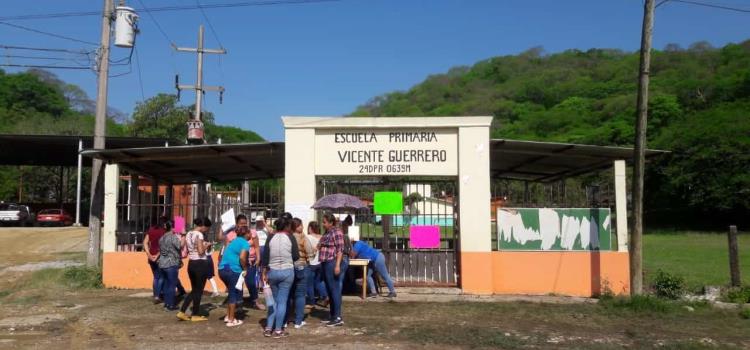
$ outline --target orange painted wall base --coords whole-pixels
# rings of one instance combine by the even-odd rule
[[[152,289],[152,273],[144,252],[108,252],[103,254],[103,283],[105,287],[110,288],[133,289]],[[183,267],[179,272],[179,277],[182,284],[188,290],[190,290],[190,283],[187,274],[187,268]],[[220,291],[226,291],[223,284],[214,265],[215,277],[214,279],[217,284]],[[218,263],[218,253],[214,253],[213,257],[215,264]],[[207,283],[205,290],[210,291],[211,289],[210,284]],[[187,258],[184,263],[187,267]]]
[[[493,291],[497,294],[555,294],[586,297],[598,295],[608,290],[615,294],[628,294],[630,289],[629,264],[629,254],[625,252],[581,252],[559,251],[536,251],[532,252],[514,251],[492,252]]]
[[[568,252],[552,251],[546,252],[501,251],[497,252],[461,252],[461,287],[464,293],[481,295],[498,294],[531,294],[544,295],[552,293],[561,295],[582,296],[587,297],[600,294],[608,289],[617,294],[628,294],[630,289],[629,272],[629,256],[627,252]],[[152,275],[145,254],[141,252],[108,252],[103,255],[103,284],[109,288],[136,289],[151,289]],[[185,267],[180,272],[180,279],[186,288],[190,286]],[[217,272],[215,280],[221,291],[225,290]],[[218,261],[218,253],[214,253],[214,262]],[[205,290],[210,290],[208,283]]]

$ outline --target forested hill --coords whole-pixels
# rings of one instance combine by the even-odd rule
[[[22,73],[7,74],[0,69],[0,133],[11,134],[84,135],[93,135],[95,103],[77,86],[64,82],[48,71],[33,69]],[[179,105],[175,95],[160,94],[137,104],[132,115],[127,116],[113,109],[108,110],[107,131],[108,136],[128,136],[168,138],[178,142],[185,139],[187,130],[186,121],[192,110],[192,106]],[[263,141],[262,137],[252,131],[216,124],[212,113],[204,112],[204,121],[206,129],[206,136],[209,142],[214,142],[220,138],[225,143]]]
[[[446,73],[434,75],[405,92],[394,92],[376,97],[351,114],[357,116],[400,116],[493,115],[495,120],[492,137],[612,145],[633,145],[639,53],[607,49],[573,50],[545,55],[541,49],[535,48],[518,55],[497,57],[481,61],[470,67],[456,67]],[[750,40],[716,49],[703,41],[684,49],[674,44],[654,51],[652,57],[648,129],[649,147],[674,151],[649,168],[647,193],[652,207],[687,207],[697,211],[735,212],[747,216],[750,206]]]

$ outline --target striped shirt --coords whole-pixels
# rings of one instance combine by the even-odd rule
[[[321,237],[320,242],[320,248],[318,257],[320,262],[335,261],[336,257],[339,252],[343,254],[344,246],[344,236],[342,231],[338,228],[332,227]]]

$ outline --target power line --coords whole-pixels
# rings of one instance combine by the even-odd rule
[[[176,46],[163,29],[159,23],[151,13],[153,10],[148,9],[145,5],[142,0],[138,0],[138,2],[142,5],[143,9],[154,23],[155,24],[157,28],[168,42],[169,42],[172,47],[176,47]]]
[[[147,9],[141,4],[145,9],[135,9],[138,11],[143,10],[147,12],[181,11],[188,10],[226,8],[257,6],[267,6],[293,4],[309,4],[314,3],[337,2],[342,0],[269,0],[265,1],[246,1],[227,3],[196,5],[183,5],[158,7]],[[0,17],[0,21],[19,20],[30,20],[75,17],[94,16],[101,16],[101,11],[80,11],[78,12],[69,12],[45,14],[27,15],[20,15]]]
[[[139,59],[137,48],[133,50],[135,50],[135,56],[138,75],[138,80],[142,99],[141,102],[145,102],[145,96],[142,77],[141,66]]]
[[[39,34],[48,36],[67,40],[85,44],[97,46],[98,44],[91,42],[70,37],[65,36],[58,34],[43,31],[23,26],[5,22],[0,22],[0,25],[3,25]]]
[[[219,38],[217,33],[214,28],[210,20],[206,14],[203,8],[201,7],[200,0],[196,0],[196,3],[202,15],[206,21],[213,36],[218,43],[221,48],[224,48],[224,46]]]
[[[700,6],[706,7],[726,10],[744,13],[750,13],[750,9],[746,9],[729,6],[702,2],[697,1],[685,0],[669,0],[669,1]]]
[[[43,48],[31,47],[20,46],[0,45],[0,49],[7,49],[26,50],[35,51],[56,52],[60,52],[77,54],[82,55],[88,55],[94,51],[84,51],[86,50],[77,51],[66,49]]]
[[[76,59],[70,58],[58,57],[36,56],[15,55],[11,55],[5,54],[7,55],[3,55],[3,57],[8,58],[32,59],[39,60],[45,60],[64,61],[72,61],[78,63]]]
[[[0,66],[7,67],[33,68],[48,69],[71,69],[86,70],[90,69],[89,67],[75,66],[65,66],[43,65],[37,65],[15,64],[4,64],[0,63]]]

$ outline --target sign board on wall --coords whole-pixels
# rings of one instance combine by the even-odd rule
[[[612,242],[611,213],[609,208],[498,208],[497,213],[497,244],[499,250],[519,250],[570,251],[611,250]]]
[[[456,176],[458,171],[457,128],[423,129],[410,129],[357,129],[335,130],[316,130],[315,143],[316,175],[418,175],[441,176]]]

